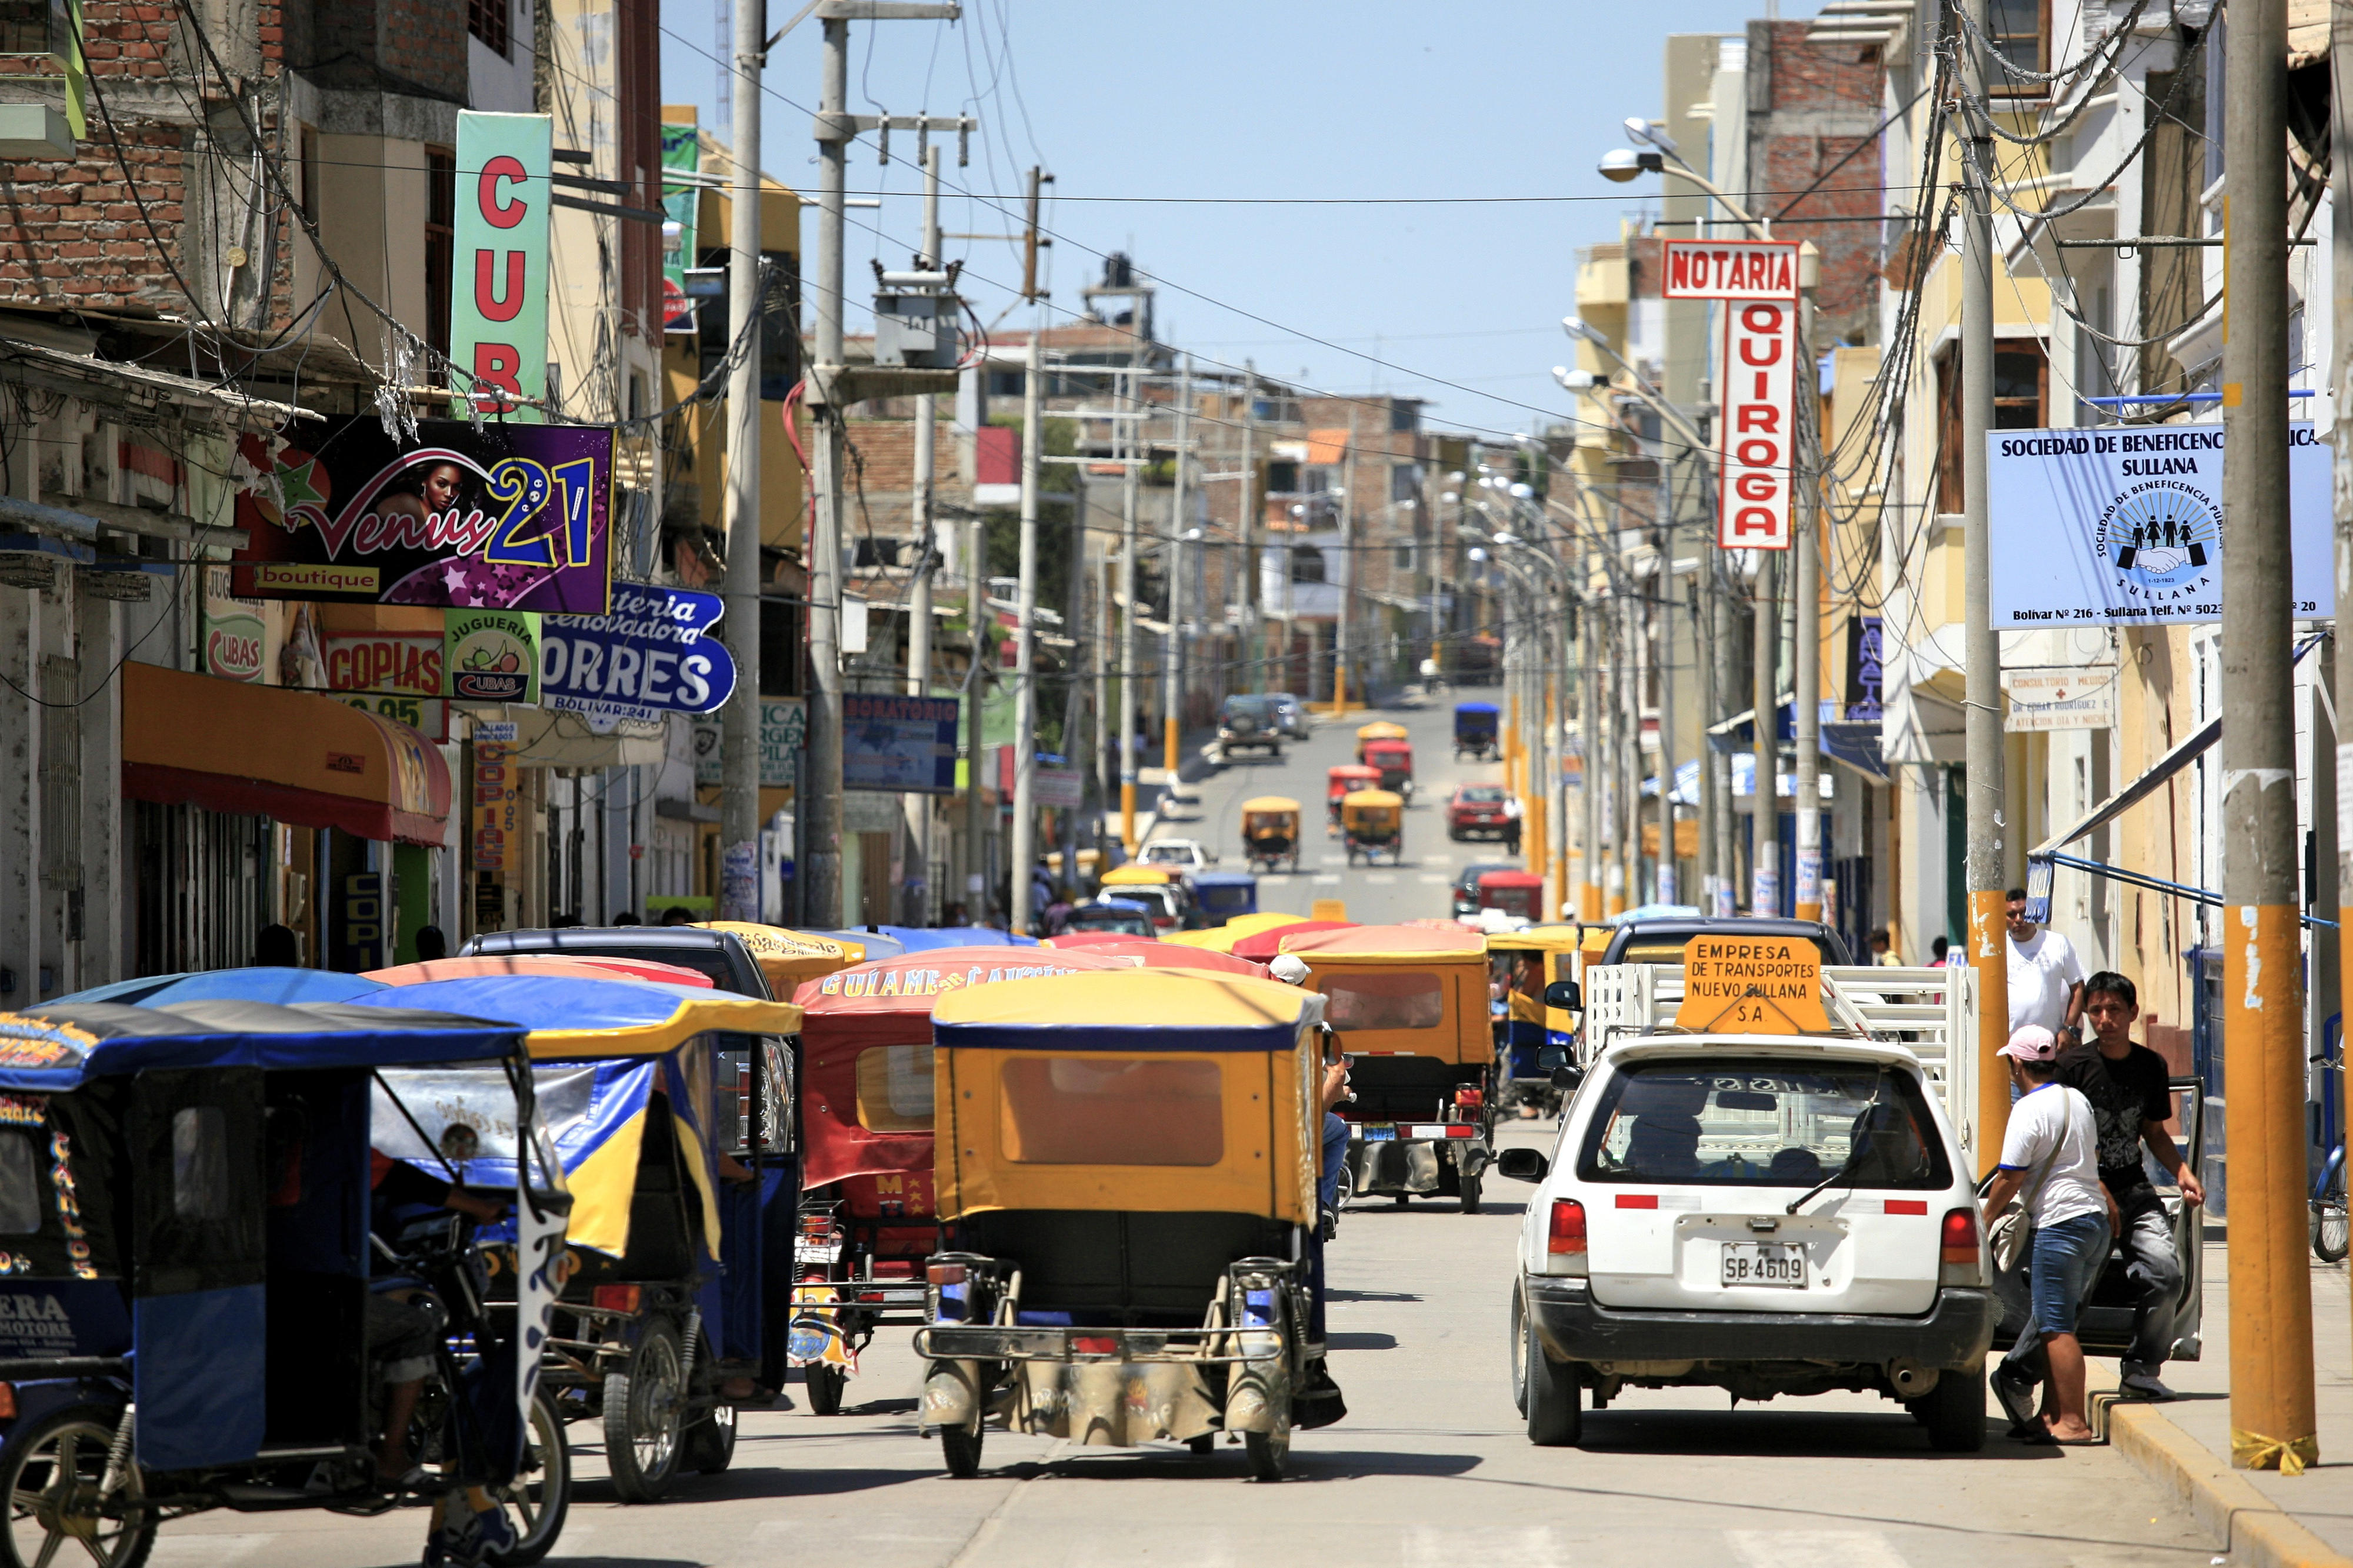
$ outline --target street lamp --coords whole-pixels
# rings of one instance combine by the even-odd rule
[[[1677,144],[1665,132],[1635,116],[1622,121],[1626,132],[1635,142],[1646,144],[1644,150],[1619,147],[1603,155],[1597,171],[1613,183],[1629,183],[1644,174],[1672,174],[1695,185],[1715,200],[1733,219],[1758,237],[1770,238],[1770,222],[1753,217],[1728,194],[1700,173],[1680,155]]]

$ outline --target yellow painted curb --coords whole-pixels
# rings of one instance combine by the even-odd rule
[[[2224,1542],[2234,1562],[2254,1568],[2353,1568],[2353,1559],[2337,1552],[2217,1456],[2167,1418],[2154,1404],[2121,1401],[2106,1404],[2103,1413],[2110,1444],[2149,1477],[2181,1498],[2196,1518]]]

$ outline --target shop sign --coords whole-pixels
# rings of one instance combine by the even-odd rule
[[[952,795],[955,792],[956,730],[961,703],[957,700],[864,693],[843,696],[843,788],[852,790]]]
[[[449,612],[446,618],[442,663],[448,673],[448,694],[461,700],[508,702],[532,706],[539,701],[538,615],[472,610]]]
[[[1799,297],[1799,244],[1782,241],[1668,238],[1662,241],[1662,296],[1666,299],[1736,300],[1757,300],[1796,301]]]
[[[426,632],[372,632],[357,634],[325,634],[320,639],[330,689],[341,692],[381,693],[434,700],[444,696],[444,634]]]
[[[225,566],[205,568],[203,614],[203,661],[205,673],[215,678],[250,683],[267,683],[271,648],[266,605],[259,600],[236,598],[231,592],[231,572]]]
[[[499,929],[506,921],[505,889],[517,883],[517,862],[523,847],[512,723],[502,726],[509,732],[502,741],[484,739],[484,733],[501,726],[476,724],[470,792],[471,804],[468,855],[476,891],[476,921],[480,929]]]
[[[620,584],[615,586],[612,609],[603,616],[545,616],[541,627],[540,663],[543,706],[580,714],[593,731],[607,732],[624,720],[659,721],[670,712],[704,713],[718,710],[734,691],[735,668],[730,651],[710,630],[723,614],[723,601],[716,595],[644,584]]]
[[[2116,722],[2116,690],[2120,672],[2114,664],[2072,669],[2006,672],[2002,680],[2010,700],[2003,717],[2005,732],[2114,729]]]
[[[456,218],[450,284],[450,359],[458,368],[458,390],[470,396],[477,413],[529,424],[542,423],[544,415],[533,405],[546,396],[546,330],[553,150],[551,116],[460,110],[458,116]]]
[[[1797,305],[1754,300],[1726,303],[1719,442],[1720,468],[1719,544],[1722,548],[1785,550],[1791,547],[1796,377],[1795,372]]]
[[[232,467],[237,525],[249,539],[230,562],[234,592],[252,597],[594,615],[608,609],[613,433],[606,427],[435,420],[418,422],[414,441],[395,442],[375,415],[302,424],[298,445],[269,433],[242,437]]]
[[[806,741],[806,708],[804,699],[763,699],[761,702],[761,737],[760,787],[788,788],[795,786],[797,757]],[[693,732],[696,784],[723,784],[723,733],[722,718],[715,712],[695,720]]]
[[[343,879],[337,917],[342,963],[338,966],[353,973],[361,973],[383,967],[389,946],[382,873],[365,872],[346,875]]]
[[[696,263],[699,205],[702,187],[698,184],[664,184],[663,201],[666,216],[663,241],[663,285],[664,331],[670,333],[693,334],[698,327],[695,306],[685,292],[686,270]],[[698,128],[692,124],[665,122],[661,128],[661,163],[664,170],[692,174],[700,168],[700,142]]]
[[[376,693],[341,693],[338,699],[352,707],[405,725],[417,731],[425,740],[438,744],[448,742],[448,704],[440,699]]]
[[[2225,426],[2172,425],[1996,431],[1988,434],[1988,510],[1992,625],[2003,630],[2212,622],[2221,619],[2225,531],[2222,520]],[[2292,618],[2322,619],[2334,616],[2330,449],[2306,422],[2291,426],[2287,452]]]

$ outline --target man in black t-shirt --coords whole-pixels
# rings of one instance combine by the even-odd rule
[[[2183,1278],[2170,1216],[2148,1180],[2141,1152],[2146,1148],[2176,1182],[2186,1202],[2203,1203],[2202,1184],[2188,1167],[2164,1125],[2173,1114],[2167,1064],[2157,1053],[2131,1040],[2129,1031],[2137,1010],[2137,991],[2130,978],[2105,970],[2085,981],[2084,1012],[2094,1038],[2060,1056],[2056,1080],[2080,1090],[2092,1103],[2098,1131],[2100,1179],[2116,1205],[2122,1222],[2117,1239],[2137,1299],[2133,1350],[2121,1363],[2120,1386],[2124,1392],[2158,1399],[2172,1397],[2158,1375],[2171,1349],[2176,1300]]]

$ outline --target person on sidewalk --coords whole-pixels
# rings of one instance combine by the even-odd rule
[[[2137,1005],[2135,983],[2117,971],[2094,973],[2084,986],[2084,1011],[2094,1038],[2061,1053],[2055,1079],[2083,1093],[2093,1108],[2097,1131],[2099,1175],[2117,1215],[2117,1238],[2134,1291],[2136,1312],[2132,1353],[2122,1361],[2120,1386],[2126,1393],[2158,1399],[2173,1397],[2158,1374],[2171,1349],[2176,1301],[2183,1278],[2170,1215],[2150,1181],[2141,1153],[2145,1147],[2176,1183],[2186,1203],[2203,1204],[2202,1184],[2186,1163],[2165,1126],[2174,1111],[2165,1058],[2129,1037]]]
[[[2008,928],[2007,972],[2010,1032],[2033,1025],[2051,1031],[2065,1047],[2078,1043],[2085,975],[2081,961],[2065,936],[2040,927],[2027,918],[2028,896],[2024,889],[2013,887],[2005,894]]]
[[[2002,1050],[2020,1096],[2010,1110],[1998,1172],[1983,1203],[1987,1228],[2019,1196],[2032,1231],[2022,1255],[2030,1310],[2015,1343],[1991,1377],[1992,1387],[2019,1436],[2072,1445],[2095,1441],[2086,1418],[2086,1364],[2075,1330],[2077,1312],[2105,1259],[2112,1232],[2110,1203],[2099,1181],[2096,1122],[2090,1104],[2082,1092],[2054,1081],[2058,1047],[2050,1029],[2031,1025],[2017,1029]],[[2039,1416],[2030,1402],[2039,1373],[2045,1388]]]

